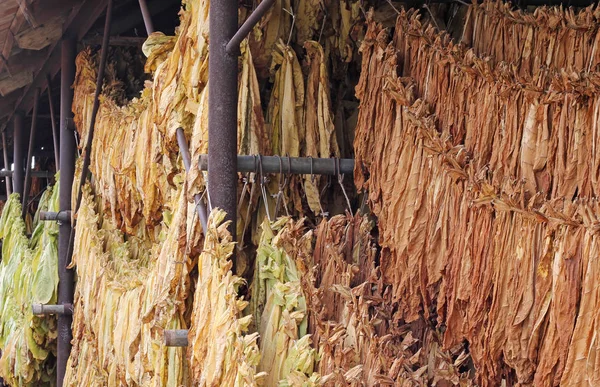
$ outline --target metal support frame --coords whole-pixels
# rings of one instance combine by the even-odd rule
[[[244,38],[251,32],[254,27],[273,5],[275,2],[275,0],[263,0],[246,20],[226,45],[226,52],[231,55],[238,55],[240,45]],[[237,13],[237,7],[236,10]]]
[[[293,157],[237,155],[237,172],[251,172],[260,173],[262,168],[262,173],[276,173],[293,174],[316,175],[324,175],[353,174],[354,166],[354,159],[348,159],[322,158],[298,157]],[[208,155],[200,155],[199,168],[204,171],[208,169]]]
[[[188,347],[188,336],[189,330],[164,330],[164,342],[165,346],[170,347]]]
[[[239,44],[274,3],[272,0],[264,0],[238,31],[238,0],[233,0],[210,1],[209,18],[209,28],[211,32],[211,54],[209,58],[209,101],[208,122],[209,126],[208,161],[208,192],[212,208],[220,208],[226,212],[226,220],[231,221],[229,228],[233,241],[237,241],[236,228],[237,206],[237,131],[238,65]],[[233,256],[231,262],[236,262]]]
[[[55,115],[54,104],[52,98],[51,78],[50,74],[47,74],[47,90],[49,106],[50,114],[51,125],[53,137],[54,152],[55,162],[55,167],[58,172],[59,168],[59,162],[60,158],[59,153],[59,135],[58,130],[56,126],[56,120]]]
[[[22,218],[25,219],[26,217],[30,191],[31,187],[31,167],[32,161],[35,142],[37,121],[37,115],[39,107],[39,99],[41,91],[37,88],[34,94],[34,103],[32,117],[29,140],[29,144],[26,162],[26,170],[24,184],[24,188],[22,202]]]
[[[24,168],[23,164],[24,156],[24,140],[23,136],[24,128],[24,116],[22,112],[15,113],[13,124],[14,126],[13,147],[14,145],[13,154],[13,161],[14,165],[13,172],[13,188],[14,192],[19,194],[22,201],[24,186]]]
[[[154,27],[152,21],[151,14],[148,7],[146,0],[139,0],[140,8],[144,22],[144,23],[147,33],[148,36],[154,32]]]
[[[32,311],[33,315],[39,316],[46,315],[64,315],[73,316],[73,304],[52,305],[34,304],[32,306]]]
[[[47,211],[40,211],[39,216],[39,220],[42,221],[51,221],[66,222],[70,222],[71,220],[72,212],[70,211],[51,212]]]
[[[209,17],[209,27],[211,34],[211,53],[209,57],[209,80],[208,123],[209,129],[208,140],[208,192],[212,208],[219,208],[226,212],[225,220],[231,222],[229,228],[233,241],[236,241],[237,183],[236,159],[237,155],[237,113],[238,61],[237,55],[227,53],[226,47],[238,29],[238,0],[220,0],[210,2]],[[235,262],[234,256],[231,262]]]
[[[59,211],[70,211],[73,180],[74,179],[76,150],[72,106],[74,93],[71,87],[75,79],[76,39],[68,38],[61,42],[61,85],[60,108],[60,147],[59,158],[60,171],[59,196]],[[58,273],[59,278],[58,291],[58,304],[72,304],[74,297],[74,269],[66,269],[71,260],[69,244],[72,227],[68,221],[59,225],[58,252],[59,256]],[[62,386],[71,349],[72,331],[71,332],[72,316],[68,315],[58,315],[57,361],[57,387]]]
[[[10,171],[11,172],[10,177],[5,178],[6,189],[6,193],[7,197],[11,195],[12,191],[12,186],[11,182],[12,173],[9,162],[7,145],[5,129],[1,132],[3,150],[4,164],[4,168],[6,172]]]
[[[50,178],[52,175],[52,173],[48,171],[41,171],[31,170],[29,174],[33,177],[44,178]],[[13,177],[15,171],[7,170],[3,171],[0,171],[0,177]]]
[[[178,144],[180,148],[180,152],[185,166],[186,172],[189,172],[191,165],[191,159],[187,142],[182,128],[178,128],[176,132]],[[208,218],[206,205],[202,199],[200,194],[195,194],[194,198],[196,206],[196,210],[199,217],[202,228],[204,233],[206,233],[207,227],[207,220]]]

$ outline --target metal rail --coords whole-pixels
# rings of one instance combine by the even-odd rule
[[[321,158],[299,157],[293,157],[237,155],[237,172],[251,172],[260,173],[262,163],[262,173],[269,173],[300,174],[309,175],[329,175],[352,174],[354,169],[354,159],[348,159]],[[204,171],[208,170],[208,155],[200,155],[199,168]]]
[[[73,312],[73,304],[50,305],[36,304],[32,304],[32,313],[37,316],[48,315],[67,315],[72,316]]]
[[[182,128],[178,128],[176,132],[177,138],[185,168],[188,173],[191,166],[191,159],[187,142]],[[207,227],[207,220],[208,218],[206,205],[202,199],[200,194],[195,194],[194,198],[196,206],[196,210],[199,217],[202,228],[204,233],[206,233]]]
[[[70,222],[71,220],[71,215],[72,215],[71,211],[50,212],[48,211],[40,211],[39,216],[40,221],[49,221]]]
[[[243,39],[247,37],[254,27],[268,11],[272,7],[276,0],[263,0],[257,7],[250,15],[226,45],[226,52],[231,55],[237,55],[239,51],[239,47]]]
[[[33,150],[35,142],[38,110],[39,110],[40,88],[36,88],[34,95],[34,104],[30,131],[28,151],[27,155],[26,164],[26,171],[24,183],[24,188],[22,202],[22,218],[25,219],[27,214],[28,208],[29,195],[31,187],[31,167],[33,155]]]
[[[30,172],[30,176],[32,177],[45,178],[49,178],[53,175],[51,172],[47,171],[41,171],[31,170]],[[0,177],[12,177],[15,173],[15,171],[10,170],[6,170],[4,171],[0,171]]]

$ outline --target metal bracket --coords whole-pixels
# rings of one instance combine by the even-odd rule
[[[57,221],[65,223],[71,221],[72,212],[70,211],[53,212],[45,211],[40,211],[39,218],[42,221]]]
[[[32,304],[32,313],[37,316],[46,315],[73,315],[73,304],[54,305]]]
[[[188,336],[189,330],[164,330],[164,344],[168,347],[188,347]]]

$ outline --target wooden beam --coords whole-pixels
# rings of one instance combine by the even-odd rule
[[[142,46],[147,39],[146,37],[129,37],[115,36],[111,36],[109,44],[112,46],[123,46],[127,47]],[[82,40],[82,45],[100,45],[102,42],[102,36],[95,36]]]
[[[25,30],[16,36],[16,40],[19,48],[30,50],[40,50],[50,45],[61,37],[62,33],[63,25],[67,17],[67,14],[62,14],[43,24],[40,24],[37,28]]]
[[[0,80],[0,95],[5,96],[14,91],[26,86],[33,81],[33,71],[22,71],[12,76],[10,76]]]
[[[19,9],[24,18],[30,26],[34,29],[38,27],[38,23],[37,23],[32,11],[31,10],[30,5],[28,0],[17,0],[19,7]]]
[[[71,36],[79,40],[87,33],[94,23],[103,12],[106,6],[106,0],[85,0],[75,6],[65,22],[65,31],[62,36]],[[15,109],[20,109],[27,113],[31,110],[33,103],[33,90],[39,87],[43,92],[46,88],[46,74],[50,74],[52,78],[59,70],[60,66],[60,39],[49,46],[47,58],[42,62],[43,64],[40,69],[35,72],[34,79],[32,83],[25,87],[21,96],[17,101],[15,105]],[[14,114],[10,114],[9,121]]]
[[[71,13],[78,3],[81,4],[79,0],[44,0],[37,3],[34,10],[27,6],[31,13],[31,15],[36,24],[42,24],[65,12],[66,8],[70,10],[65,13]],[[17,47],[15,35],[19,34],[24,23],[26,22],[25,15],[21,10],[27,0],[15,0],[17,3],[12,12],[11,24],[6,32],[7,34],[2,45],[2,49],[0,52],[7,60],[14,54],[13,49]],[[0,73],[4,70],[6,65],[0,61]]]
[[[24,15],[20,12],[17,12],[12,21],[7,31],[1,53],[5,57],[3,58],[9,59],[12,51],[13,46],[15,42],[15,33],[18,32],[25,21]],[[4,65],[0,63],[0,71],[4,70]],[[18,10],[19,8],[15,9]]]
[[[36,71],[39,67],[41,61],[45,59],[48,55],[48,51],[43,49],[38,51],[28,50],[23,50],[17,55],[10,57],[6,63],[9,74],[4,74],[0,75],[0,79],[6,78],[8,76],[15,75],[23,71],[28,71],[32,72]]]

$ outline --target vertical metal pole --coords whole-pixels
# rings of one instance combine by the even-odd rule
[[[5,129],[4,131],[3,129],[1,136],[2,136],[2,140],[3,152],[5,169],[10,172],[10,165],[8,156],[8,152]],[[5,177],[5,178],[7,197],[10,196],[10,195],[12,191],[11,178],[12,177],[9,176]]]
[[[110,29],[112,17],[113,0],[108,0],[104,30],[99,67],[97,76],[97,80],[90,121],[90,126],[88,131],[84,149],[83,160],[75,207],[75,213],[79,209],[82,199],[83,185],[84,187],[88,175],[94,134],[97,115],[99,110],[100,104],[99,98],[102,91],[102,87],[104,79],[104,74],[108,55],[110,35]]]
[[[34,103],[32,117],[29,140],[29,144],[26,162],[26,164],[23,196],[22,203],[22,217],[24,221],[27,213],[27,209],[29,196],[31,185],[31,176],[32,160],[35,141],[37,118],[39,103],[40,89],[36,87],[34,94]]]
[[[151,14],[148,8],[146,0],[139,0],[140,8],[143,18],[145,26],[147,33],[148,36],[154,32],[154,27],[152,21]]]
[[[60,108],[60,162],[59,211],[71,211],[71,200],[72,188],[75,170],[75,158],[76,154],[75,141],[75,134],[72,111],[73,91],[71,87],[75,80],[76,41],[71,38],[61,41],[61,85]],[[59,225],[59,244],[58,248],[59,258],[58,273],[59,277],[58,294],[58,304],[72,304],[74,297],[74,273],[72,269],[66,269],[71,260],[69,254],[69,244],[71,232],[71,222],[65,222]],[[71,329],[72,315],[59,315],[58,320],[57,359],[57,386],[62,387],[67,363],[71,348],[72,333]]]
[[[23,136],[24,132],[24,116],[22,112],[17,112],[14,117],[14,127],[13,146],[14,144],[13,157],[14,168],[13,175],[13,184],[14,192],[19,194],[22,200],[23,196],[24,182],[24,170],[23,163],[24,157],[23,153],[24,149],[24,140]]]
[[[58,137],[59,137],[58,131],[56,125],[56,120],[54,106],[52,98],[51,78],[49,73],[47,75],[47,89],[50,114],[51,121],[51,125],[53,137],[54,152],[55,158],[55,167],[58,172],[59,168],[59,162],[60,158],[59,153],[59,141]]]
[[[226,220],[232,221],[229,228],[234,241],[236,240],[236,225],[237,155],[237,92],[238,62],[237,55],[227,54],[226,46],[238,29],[238,0],[221,0],[210,2],[209,19],[209,25],[211,41],[211,52],[209,58],[209,111],[208,115],[209,129],[208,160],[208,182],[209,198],[212,208],[220,208],[227,213]]]

